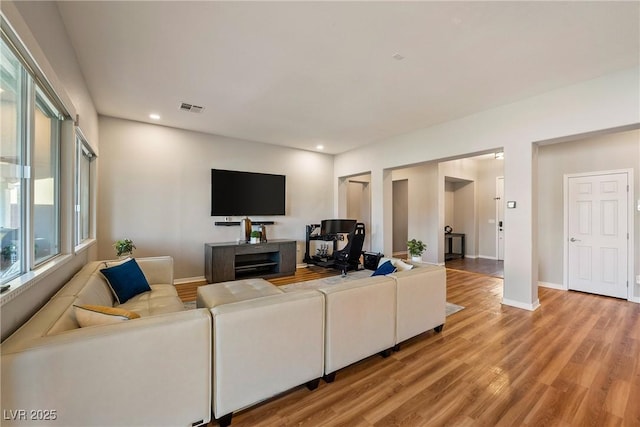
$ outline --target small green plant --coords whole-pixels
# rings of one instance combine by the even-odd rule
[[[133,243],[133,241],[129,239],[123,239],[121,240],[117,240],[113,245],[116,251],[116,256],[120,257],[124,255],[131,255],[133,251],[136,247]]]
[[[261,236],[261,232],[259,231],[252,231],[250,235],[250,237],[255,238],[260,238]]]
[[[424,251],[425,251],[427,247],[428,246],[421,241],[422,240],[418,240],[414,239],[408,241],[407,244],[408,250],[411,256],[421,256]]]

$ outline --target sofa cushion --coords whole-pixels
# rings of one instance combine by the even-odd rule
[[[117,305],[117,307],[138,313],[141,317],[145,317],[160,314],[170,313],[184,310],[184,304],[179,297],[174,286],[167,284],[159,284],[157,285],[151,285],[151,292],[146,292],[135,296],[131,298],[124,304]]]
[[[106,268],[100,270],[105,277],[119,304],[125,303],[131,298],[144,292],[152,291],[144,274],[134,259],[131,259],[119,265]]]
[[[80,327],[87,327],[91,326],[111,324],[138,318],[140,317],[137,313],[120,308],[94,305],[74,305],[74,309],[77,321]]]
[[[396,271],[396,267],[390,262],[392,261],[386,261],[386,262],[380,265],[372,275],[372,276],[385,275],[392,273]]]
[[[220,305],[253,299],[266,296],[281,294],[283,291],[278,287],[263,279],[259,278],[253,278],[251,279],[246,279],[217,283],[205,286],[198,287],[197,294],[196,304],[198,308],[213,308]]]

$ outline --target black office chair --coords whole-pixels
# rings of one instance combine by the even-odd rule
[[[348,270],[357,270],[360,263],[365,236],[365,225],[362,223],[356,223],[355,227],[348,235],[348,241],[346,245],[343,249],[334,252],[334,267],[341,270],[344,276]]]

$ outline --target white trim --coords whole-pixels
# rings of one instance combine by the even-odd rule
[[[563,284],[559,284],[547,282],[540,282],[542,281],[538,282],[538,286],[539,286],[552,289],[562,290],[566,291],[568,290]]]
[[[502,179],[503,188],[502,189],[501,196],[504,197],[504,175],[496,177],[495,198],[494,196],[495,206],[495,221],[494,225],[495,241],[495,248],[496,252],[494,260],[500,260],[504,261],[504,259],[500,259],[499,255],[499,250],[500,246],[499,237],[499,203],[504,203],[504,200],[498,200],[497,198],[499,191],[499,180]],[[504,244],[504,238],[503,240],[503,246]],[[504,217],[504,211],[503,214]]]
[[[498,261],[498,258],[494,256],[478,255],[477,254],[477,258],[491,260]]]
[[[4,306],[4,305],[32,287],[51,274],[57,271],[62,265],[66,264],[73,259],[73,255],[68,254],[59,255],[30,271],[6,283],[10,286],[9,290],[0,298],[0,306]]]
[[[174,279],[174,285],[180,285],[189,283],[206,281],[206,280],[205,276],[198,276],[194,277],[177,279]]]
[[[95,238],[89,238],[84,240],[74,247],[74,254],[77,254],[85,250],[86,250],[98,242]]]
[[[507,299],[503,298],[501,304],[505,305],[530,311],[534,311],[540,307],[539,299],[536,299],[533,303],[529,304],[524,303],[517,301]]]
[[[302,264],[296,264],[296,269],[302,268],[306,268],[309,267],[309,264],[305,263],[300,263]]]
[[[627,247],[627,284],[627,300],[635,302],[640,299],[640,295],[636,296],[633,293],[635,288],[634,273],[635,264],[634,251],[634,241],[635,233],[634,222],[635,206],[633,198],[634,192],[634,180],[633,169],[618,169],[614,170],[610,170],[568,174],[564,174],[563,179],[563,190],[564,194],[563,217],[564,224],[563,235],[563,285],[568,291],[568,238],[568,206],[569,202],[568,185],[568,179],[573,178],[586,177],[599,175],[620,174],[626,173],[628,189],[627,196],[628,207],[627,218],[627,230],[628,234]]]
[[[632,297],[634,298],[630,298],[629,301],[635,303],[640,303],[640,297]]]

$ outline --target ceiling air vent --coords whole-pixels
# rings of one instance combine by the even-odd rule
[[[204,109],[204,107],[182,102],[179,108],[182,111],[190,112],[195,113],[201,113]]]

